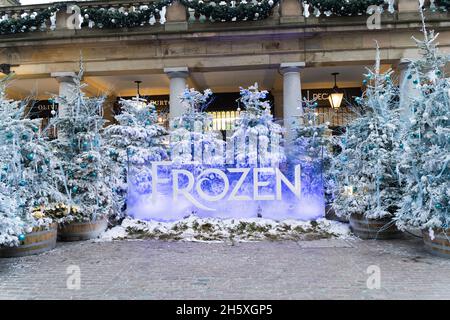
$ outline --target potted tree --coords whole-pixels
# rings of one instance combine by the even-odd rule
[[[338,156],[333,158],[333,171],[336,183],[333,207],[338,215],[344,215],[349,217],[351,228],[356,235],[365,239],[385,239],[396,238],[401,235],[392,219],[398,208],[397,204],[401,196],[401,190],[395,171],[396,164],[394,154],[398,122],[398,90],[391,78],[392,70],[380,73],[380,55],[378,47],[375,69],[368,69],[364,82],[366,89],[362,97],[356,98],[359,117],[348,125],[345,133],[338,142],[342,151]]]
[[[81,82],[83,74],[83,66],[74,80],[73,91],[65,96],[56,97],[60,108],[65,108],[59,111],[58,115],[52,118],[51,125],[56,127],[58,131],[58,138],[53,141],[55,149],[57,150],[56,157],[65,178],[59,186],[61,191],[65,192],[67,198],[63,202],[51,207],[47,208],[47,212],[53,216],[58,223],[58,239],[62,241],[76,241],[97,238],[108,226],[108,216],[112,213],[113,205],[113,195],[107,183],[106,171],[108,167],[112,165],[111,160],[104,152],[103,142],[101,131],[105,121],[103,117],[103,98],[87,98],[82,90],[84,86]]]
[[[422,230],[423,237],[426,248],[432,253],[450,258],[450,215],[449,211],[450,187],[449,145],[450,137],[450,80],[445,73],[445,69],[449,62],[449,57],[439,53],[436,42],[437,35],[432,31],[428,32],[423,23],[424,40],[415,40],[421,54],[420,59],[411,62],[407,81],[412,81],[416,89],[409,101],[407,113],[408,118],[402,129],[402,144],[399,145],[398,150],[401,178],[405,185],[405,194],[402,200],[400,209],[396,216],[397,224],[401,229],[418,228]]]
[[[58,191],[54,183],[55,175],[50,145],[40,132],[38,119],[32,120],[25,117],[26,103],[17,101],[6,100],[4,92],[6,79],[0,82],[0,257],[12,257],[36,254],[53,249],[56,243],[56,226],[51,219],[43,214],[43,208],[50,203],[62,199],[62,195]]]

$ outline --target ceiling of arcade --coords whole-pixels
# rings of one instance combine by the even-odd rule
[[[240,86],[249,86],[256,82],[264,89],[281,92],[283,83],[281,74],[275,69],[205,72],[191,72],[188,81],[189,86],[201,89],[211,88],[215,92],[237,92]],[[136,89],[134,81],[138,80],[142,81],[141,94],[150,95],[169,94],[169,78],[164,74],[154,74],[148,75],[136,74],[120,75],[115,76],[86,76],[84,81],[88,84],[86,91],[88,95],[100,95],[106,93],[113,96],[130,96],[136,94]],[[361,83],[365,66],[359,64],[358,66],[324,67],[305,68],[302,72],[302,88],[307,89],[330,88],[334,85],[331,73],[339,71],[338,83],[339,87],[359,87]],[[18,78],[12,81],[8,88],[8,93],[11,97],[20,98],[31,96],[46,98],[58,92],[58,82],[54,79],[47,77],[45,78],[23,79]],[[391,66],[383,65],[385,69]]]

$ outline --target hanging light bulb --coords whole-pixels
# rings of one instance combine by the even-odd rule
[[[146,100],[140,97],[140,85],[142,82],[143,81],[135,80],[137,81],[133,81],[136,83],[137,89],[136,97],[133,99],[136,101],[139,108],[143,108],[146,107]]]
[[[329,100],[331,107],[335,109],[339,109],[341,105],[343,98],[344,94],[340,91],[337,85],[337,75],[339,75],[339,73],[332,73],[332,74],[334,77],[335,83],[333,89],[334,92],[329,96]]]

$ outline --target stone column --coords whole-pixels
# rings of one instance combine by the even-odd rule
[[[174,68],[165,68],[164,71],[170,79],[170,119],[181,116],[184,110],[181,102],[180,97],[186,87],[186,79],[189,74],[188,67],[176,67]]]
[[[67,100],[71,100],[75,93],[74,88],[75,90],[75,83],[74,78],[77,77],[76,72],[55,72],[51,73],[51,77],[55,78],[59,84],[59,96],[64,98]],[[67,108],[61,102],[58,106],[58,112],[61,117],[65,117]]]
[[[413,79],[408,79],[409,72],[408,72],[411,61],[407,59],[401,59],[398,64],[397,68],[398,74],[398,78],[400,93],[400,117],[402,121],[408,121],[410,114],[410,110],[409,106],[410,106],[411,97],[413,97],[417,94],[417,90],[413,83]]]
[[[59,96],[67,100],[73,100],[75,93],[75,83],[74,78],[77,76],[75,72],[55,72],[51,73],[51,77],[55,78],[59,84]],[[58,113],[59,117],[65,117],[67,114],[67,106],[63,102],[59,101],[58,104]],[[65,136],[63,131],[59,131],[58,135],[61,139]]]
[[[304,113],[301,107],[301,86],[300,73],[301,69],[305,67],[305,62],[295,62],[291,63],[281,63],[280,70],[283,76],[283,110],[284,126],[286,130],[286,142],[292,141],[292,126],[296,119]]]

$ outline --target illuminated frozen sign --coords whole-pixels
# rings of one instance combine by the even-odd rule
[[[173,119],[170,124],[170,161],[149,163],[137,155],[128,155],[138,160],[139,166],[129,168],[127,210],[130,215],[140,219],[169,220],[177,220],[193,213],[201,217],[232,218],[250,218],[261,217],[279,220],[286,219],[296,219],[307,220],[324,216],[323,184],[321,172],[321,163],[310,157],[300,157],[293,155],[287,160],[282,141],[283,128],[273,121],[266,91],[260,91],[256,85],[246,89],[241,89],[240,103],[246,108],[240,112],[232,131],[227,131],[226,143],[214,128],[214,119],[200,108],[208,99],[210,92],[202,93],[187,88],[181,98],[186,110],[181,117]]]
[[[302,184],[302,180],[310,180],[302,173],[300,164],[282,170],[277,167],[223,167],[202,166],[191,164],[176,165],[171,162],[153,162],[150,170],[151,178],[138,181],[132,178],[133,182],[130,186],[130,198],[128,202],[128,209],[130,214],[137,218],[160,220],[175,220],[180,219],[192,213],[202,217],[233,218],[240,218],[261,217],[275,219],[310,219],[322,216],[324,211],[323,194],[311,194]]]
[[[295,166],[295,181],[293,185],[278,168],[229,168],[225,170],[214,168],[204,169],[196,178],[191,171],[184,169],[172,169],[172,196],[173,201],[178,201],[180,196],[183,197],[198,208],[207,211],[216,211],[217,209],[209,207],[198,200],[199,199],[208,202],[215,202],[220,201],[227,197],[226,201],[267,201],[282,200],[282,183],[299,199],[301,196],[300,165]],[[159,163],[153,163],[152,174],[153,179],[152,182],[152,202],[156,204],[158,196],[158,183],[171,183],[170,179],[158,179],[158,165],[173,165],[169,162],[167,163],[161,162]],[[271,183],[268,179],[260,179],[262,175],[274,175],[275,179],[275,194],[262,194],[260,189],[269,187]],[[242,193],[241,188],[251,180],[253,187],[250,195]],[[211,186],[218,178],[217,194],[211,194]],[[230,178],[234,173],[238,177],[236,182],[230,189]],[[184,176],[187,181],[181,188],[180,184],[180,176]],[[205,186],[206,180],[210,181],[209,186]],[[197,197],[193,196],[195,191]],[[210,190],[204,190],[205,187]]]

